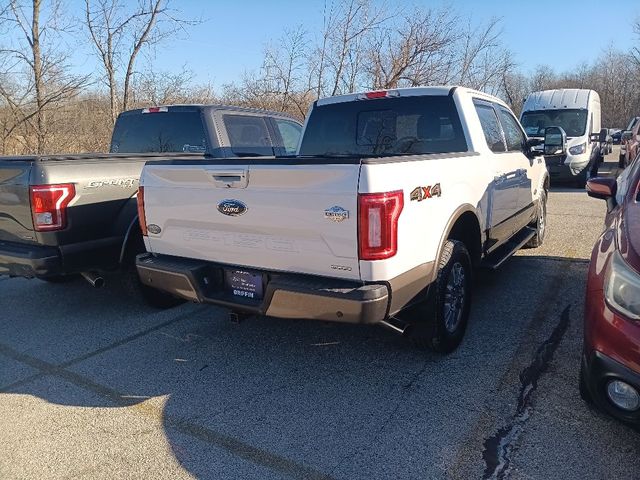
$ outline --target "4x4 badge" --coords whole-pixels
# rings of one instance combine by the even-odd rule
[[[432,186],[420,187],[416,187],[410,194],[410,200],[419,202],[431,198],[436,197],[440,197],[442,193],[440,183],[438,183]]]
[[[325,218],[331,220],[335,222],[341,222],[349,218],[349,211],[339,206],[334,206],[329,208],[324,211]]]

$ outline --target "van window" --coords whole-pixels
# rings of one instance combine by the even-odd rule
[[[476,104],[475,106],[482,128],[488,147],[494,152],[505,152],[506,150],[498,118],[493,107],[481,104]]]
[[[558,109],[554,110],[528,111],[523,113],[521,122],[528,136],[536,136],[540,137],[544,136],[545,128],[551,126],[557,126],[562,128],[566,133],[568,137],[578,137],[584,135],[587,127],[588,111],[581,109]]]
[[[503,127],[508,151],[522,151],[524,146],[525,137],[518,123],[511,113],[502,108],[499,108],[500,119]]]

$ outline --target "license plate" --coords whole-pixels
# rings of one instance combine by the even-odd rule
[[[225,270],[225,282],[227,289],[232,295],[243,298],[256,300],[257,299],[262,299],[263,293],[263,288],[262,275],[252,273],[240,270]]]

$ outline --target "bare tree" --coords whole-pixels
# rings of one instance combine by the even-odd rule
[[[85,23],[94,49],[102,64],[110,99],[112,123],[116,120],[118,114],[129,107],[131,96],[131,87],[137,59],[143,49],[157,45],[189,26],[200,21],[179,19],[169,5],[170,0],[139,0],[132,8],[130,3],[123,0],[85,0]]]
[[[43,18],[40,0],[9,0],[2,10],[2,26],[10,32],[17,32],[17,36],[0,50],[2,62],[6,69],[4,73],[24,79],[15,90],[0,87],[0,96],[12,113],[14,127],[4,132],[10,134],[19,126],[27,123],[35,136],[35,151],[42,154],[46,148],[47,126],[47,114],[50,109],[75,96],[87,83],[87,77],[68,74],[68,57],[63,53],[59,42],[67,26],[61,24],[61,2],[55,1],[49,7],[47,16]]]
[[[380,29],[373,37],[368,48],[368,71],[370,76],[369,83],[372,88],[395,88],[401,86],[410,86],[427,85],[439,82],[448,75],[453,56],[451,52],[457,40],[455,25],[458,19],[449,9],[443,8],[439,10],[422,10],[416,9],[404,15],[400,25],[390,25]]]

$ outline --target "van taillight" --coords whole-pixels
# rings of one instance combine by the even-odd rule
[[[67,208],[72,199],[75,197],[75,186],[72,184],[57,184],[55,185],[39,185],[30,187],[30,195],[33,223],[35,231],[50,231],[61,230],[65,228],[67,224]]]
[[[359,219],[358,223],[359,233],[359,260],[380,260],[393,257],[397,252],[398,220],[403,208],[404,202],[403,191],[394,191],[393,192],[366,194],[359,194]]]
[[[139,224],[142,232],[143,237],[148,235],[146,219],[145,211],[144,198],[144,187],[140,186],[137,193],[137,204]]]

